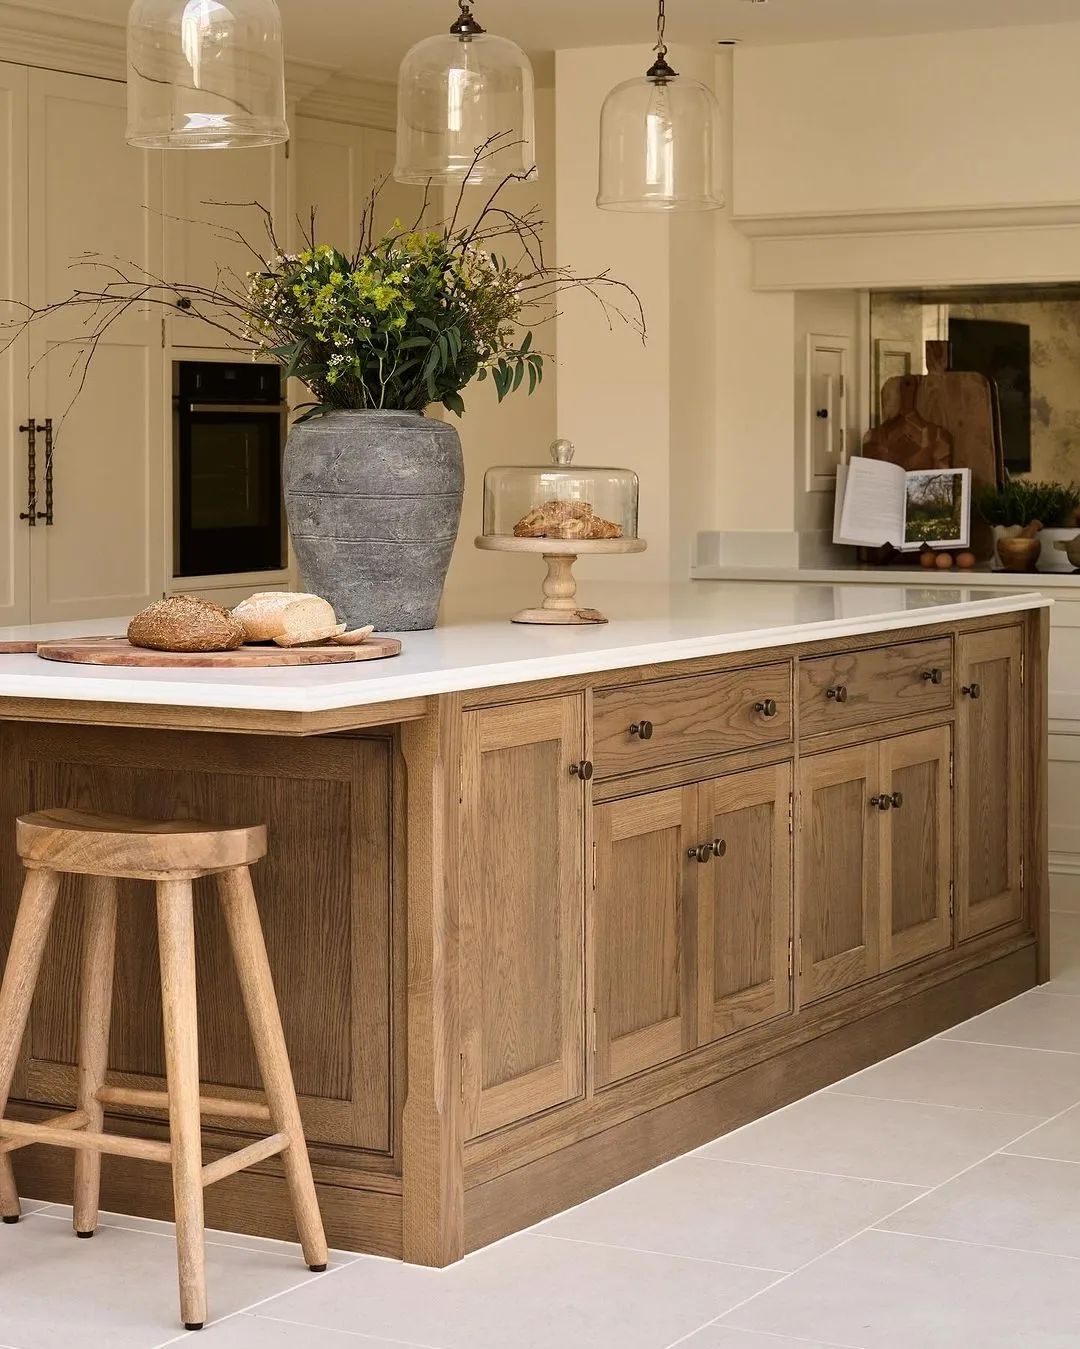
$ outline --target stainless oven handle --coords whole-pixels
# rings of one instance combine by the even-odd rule
[[[273,405],[258,403],[245,404],[191,403],[188,407],[188,412],[192,414],[257,415],[279,415],[289,410],[288,404]]]

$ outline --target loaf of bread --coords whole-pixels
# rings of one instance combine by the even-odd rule
[[[283,647],[312,644],[331,639],[345,632],[346,625],[338,622],[334,609],[326,600],[311,594],[288,592],[264,592],[255,594],[237,606],[232,613],[243,629],[246,641],[253,643],[272,642]]]
[[[226,608],[209,600],[189,595],[176,595],[157,601],[132,619],[127,632],[128,640],[133,646],[165,652],[210,652],[235,650],[244,643],[244,629]]]

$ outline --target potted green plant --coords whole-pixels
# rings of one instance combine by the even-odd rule
[[[1077,534],[1076,516],[1080,503],[1080,487],[1075,483],[1066,484],[1009,477],[1001,487],[985,487],[975,494],[976,507],[983,519],[992,526],[996,545],[998,538],[1016,536],[1025,528],[1037,522],[1043,525],[1039,535],[1041,546],[1038,568],[1045,571],[1071,571],[1072,567],[1066,555],[1055,547],[1057,541],[1070,539]]]
[[[491,380],[500,401],[523,387],[533,393],[543,378],[545,357],[535,341],[534,327],[554,315],[557,296],[580,286],[599,301],[609,319],[623,319],[645,339],[644,313],[634,291],[605,272],[585,277],[545,261],[539,212],[515,210],[501,203],[502,190],[521,175],[510,174],[475,213],[466,211],[464,187],[448,220],[426,225],[428,199],[419,220],[374,237],[375,192],[368,204],[360,239],[344,249],[320,241],[314,213],[300,249],[291,252],[279,245],[270,213],[257,206],[265,223],[265,240],[258,248],[237,230],[227,231],[247,247],[255,266],[244,278],[224,273],[212,288],[158,278],[110,258],[81,258],[79,264],[100,266],[103,283],[38,309],[26,309],[9,328],[20,330],[61,310],[79,310],[87,326],[84,360],[87,371],[102,335],[129,311],[147,305],[186,312],[227,333],[237,347],[281,363],[287,376],[302,380],[313,395],[290,432],[284,472],[286,507],[302,585],[328,600],[350,628],[370,624],[385,631],[433,628],[460,522],[465,475],[460,442],[452,423],[425,415],[434,404],[459,417],[464,413],[463,390],[474,381]],[[498,135],[477,151],[477,161],[499,150]],[[625,310],[612,297],[630,299]]]

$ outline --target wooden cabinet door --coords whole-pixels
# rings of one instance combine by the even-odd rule
[[[591,930],[595,1010],[594,1083],[600,1087],[671,1059],[695,1046],[694,989],[695,897],[699,873],[707,868],[688,857],[689,849],[703,843],[695,786],[634,796],[597,807],[594,813],[595,883]]]
[[[18,517],[28,509],[28,448],[26,436],[18,430],[28,420],[28,345],[24,335],[9,344],[10,330],[4,337],[0,354],[0,626],[29,622],[29,524]],[[17,304],[28,300],[27,214],[28,172],[27,119],[28,73],[26,67],[0,62],[0,322],[16,322],[23,316]]]
[[[884,972],[948,948],[952,941],[950,890],[952,862],[952,809],[949,761],[951,746],[951,730],[945,726],[882,741],[880,790],[891,799],[891,807],[882,817],[881,888],[881,968]]]
[[[703,838],[723,841],[722,855],[700,868],[698,902],[698,1042],[703,1044],[789,1012],[792,1005],[790,967],[792,927],[792,899],[790,815],[792,771],[788,763],[705,782],[699,789]]]
[[[879,749],[878,742],[811,756],[800,765],[800,857],[798,913],[800,952],[800,1000],[803,1004],[844,989],[877,973],[879,961],[879,875],[881,836],[880,812],[869,802],[879,791]]]
[[[39,424],[52,418],[55,436],[52,524],[41,518],[31,530],[31,618],[34,623],[133,613],[160,597],[165,587],[164,482],[167,406],[160,310],[134,305],[94,340],[92,361],[85,367],[93,326],[86,311],[58,312],[36,324],[30,335],[30,412]],[[136,274],[162,275],[162,155],[130,148],[124,142],[126,103],[123,83],[34,69],[29,76],[29,281],[31,301],[38,307],[64,299],[76,288],[99,289],[116,279],[111,272],[76,264],[83,253],[97,254]],[[47,510],[47,446],[44,432],[37,433],[38,511]]]
[[[956,900],[958,936],[962,942],[1022,918],[1023,742],[1023,706],[1021,681],[1022,629],[1018,626],[962,635],[959,640],[960,693],[957,726],[957,819]]]
[[[461,972],[463,1079],[467,1135],[475,1137],[582,1095],[584,1078],[583,976],[585,785],[569,771],[583,753],[583,700],[578,694],[466,712],[464,716],[462,777]]]

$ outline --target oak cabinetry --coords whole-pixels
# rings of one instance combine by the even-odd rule
[[[799,890],[800,1000],[805,1004],[949,947],[952,942],[952,807],[950,785],[951,734],[947,725],[807,757],[801,767],[801,868]]]
[[[471,710],[464,714],[462,762],[462,870],[470,880],[462,895],[461,945],[462,1088],[468,1137],[480,1135],[578,1097],[584,1088],[584,849],[585,785],[570,769],[580,763],[584,746],[584,697],[576,695]]]
[[[835,653],[799,661],[800,730],[805,736],[870,724],[887,719],[951,709],[953,702],[953,645],[951,637]]]
[[[958,824],[956,879],[958,936],[962,942],[1023,918],[1023,800],[1024,736],[1022,673],[1023,631],[1017,626],[959,635],[959,682],[961,691],[957,718]]]
[[[725,671],[680,679],[653,681],[597,690],[593,698],[594,756],[598,778],[608,777],[788,741],[792,735],[791,675],[788,661],[761,667]]]

